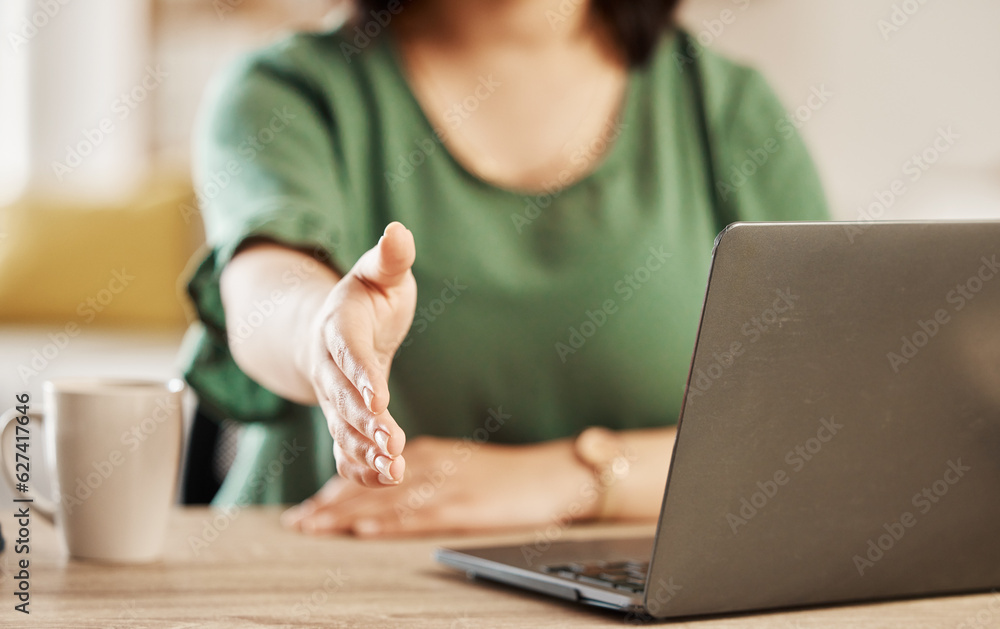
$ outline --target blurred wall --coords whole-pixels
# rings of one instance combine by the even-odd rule
[[[3,0],[0,4],[0,208],[0,323],[87,327],[178,328],[193,316],[183,295],[189,261],[203,240],[189,175],[190,130],[206,81],[234,55],[274,38],[282,28],[317,27],[335,4],[325,0],[282,3],[263,0]]]
[[[204,88],[214,75],[239,55],[250,49],[267,44],[295,30],[319,30],[343,21],[349,6],[344,0],[218,0],[211,2],[203,0],[154,0],[154,32],[153,61],[172,70],[173,77],[157,95],[155,106],[160,115],[154,132],[152,150],[163,167],[186,171],[189,162],[190,134]]]
[[[902,186],[880,218],[959,218],[1000,217],[1000,105],[1000,3],[995,0],[810,0],[689,0],[681,6],[680,19],[704,44],[762,69],[790,112],[806,105],[813,89],[822,87],[831,95],[818,111],[809,111],[800,128],[816,159],[836,218],[852,219],[878,212],[877,202]],[[201,90],[210,75],[240,52],[297,27],[317,28],[336,21],[337,0],[248,1],[221,15],[208,4],[191,0],[159,0],[157,7],[155,59],[174,69],[175,79],[157,94],[164,114],[155,133],[157,150],[183,169],[187,155],[189,132]],[[932,150],[937,137],[950,128],[954,143],[935,157]],[[927,164],[921,155],[926,149],[934,164]]]
[[[824,87],[831,95],[818,111],[810,112],[801,129],[813,151],[837,217],[854,219],[897,180],[906,185],[882,217],[980,217],[1000,214],[1000,82],[1000,3],[995,0],[810,0],[689,0],[682,5],[681,19],[706,45],[754,64],[765,72],[790,111],[803,106],[814,88]],[[11,152],[30,144],[33,168],[65,150],[65,144],[112,102],[120,86],[141,82],[146,67],[160,68],[165,77],[136,112],[132,138],[139,138],[157,172],[187,173],[191,129],[205,83],[237,54],[298,28],[321,28],[343,18],[342,0],[90,0],[86,3],[70,2],[31,41],[38,53],[0,51],[0,78],[6,98],[0,99],[0,128],[12,142],[0,146],[0,188],[14,181],[25,163]],[[31,92],[43,98],[34,119],[64,120],[51,130],[30,126],[31,136],[15,123],[25,107],[17,89],[33,72],[44,91]],[[118,58],[133,49],[133,57],[102,64],[88,95],[93,106],[85,110],[67,102],[65,93],[80,93],[73,57],[98,60]],[[25,13],[38,12],[36,0],[4,0],[0,5],[0,32],[14,32]],[[938,134],[950,128],[956,141],[914,180],[912,157],[932,147]],[[101,22],[112,24],[92,37]]]
[[[872,209],[872,204],[895,197],[881,218],[957,218],[1000,217],[1000,3],[995,0],[810,0],[692,0],[683,5],[682,22],[712,48],[748,62],[764,71],[789,111],[805,105],[814,87],[823,86],[831,95],[818,111],[810,111],[800,127],[816,159],[836,218],[855,219]]]
[[[90,0],[83,2],[4,0],[1,12],[5,34],[0,59],[5,84],[0,109],[0,125],[9,141],[0,147],[0,163],[4,168],[0,201],[11,201],[28,194],[52,200],[72,201],[79,198],[115,203],[133,194],[147,174],[149,163],[149,137],[153,126],[147,101],[166,77],[148,62],[150,37],[149,0]]]

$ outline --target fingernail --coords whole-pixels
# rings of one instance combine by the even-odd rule
[[[378,477],[379,482],[384,485],[396,485],[400,483],[397,481],[380,473]]]
[[[389,434],[385,431],[379,428],[374,434],[374,439],[381,451],[387,455],[389,454],[388,450]]]
[[[374,395],[373,391],[368,387],[363,387],[362,391],[362,395],[366,406],[369,411],[372,412],[372,402]]]
[[[380,473],[382,475],[392,480],[391,470],[390,472],[391,464],[391,460],[386,456],[381,455],[376,457],[374,461],[375,467]]]
[[[354,523],[354,527],[355,532],[365,535],[373,535],[378,534],[381,530],[381,525],[377,520],[368,518],[358,520]]]

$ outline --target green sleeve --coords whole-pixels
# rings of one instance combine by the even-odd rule
[[[239,329],[228,331],[219,290],[220,273],[241,243],[251,237],[264,237],[312,253],[315,258],[341,271],[345,264],[338,257],[338,245],[351,208],[335,162],[332,118],[318,91],[301,72],[293,70],[297,63],[294,46],[284,45],[257,54],[240,62],[213,85],[200,119],[195,141],[195,181],[206,234],[206,250],[187,286],[201,324],[194,331],[185,375],[208,415],[244,422],[264,422],[306,417],[309,409],[281,398],[250,379],[235,365],[228,343],[238,338]],[[295,288],[295,278],[289,277],[288,291]]]
[[[829,220],[829,212],[820,180],[806,146],[778,98],[759,72],[742,66],[730,65],[730,70],[724,78],[720,73],[706,72],[706,92],[726,95],[714,113],[715,187],[717,196],[727,207],[729,216],[741,221],[778,221]],[[730,82],[727,90],[722,81]]]
[[[290,44],[282,55],[267,50],[242,62],[221,78],[207,101],[196,135],[194,178],[204,216],[207,243],[214,249],[217,267],[225,265],[240,242],[251,236],[264,236],[307,250],[330,256],[334,266],[338,265],[337,248],[351,206],[341,168],[337,168],[334,148],[338,141],[329,104],[321,95],[323,90],[298,68],[307,64],[296,59],[309,53]]]

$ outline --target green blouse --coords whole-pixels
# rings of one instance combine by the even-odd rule
[[[216,504],[301,501],[335,473],[331,440],[321,411],[289,402],[252,381],[235,365],[227,346],[252,330],[272,305],[263,302],[234,330],[227,330],[219,292],[219,274],[242,240],[258,235],[308,251],[343,273],[374,244],[389,221],[399,220],[415,234],[418,302],[414,323],[392,365],[390,411],[408,435],[433,434],[475,442],[518,443],[567,437],[592,424],[629,429],[675,424],[683,395],[716,234],[730,221],[824,219],[828,215],[820,183],[805,147],[760,73],[694,47],[682,31],[667,33],[649,64],[632,70],[620,116],[593,145],[581,147],[574,156],[590,173],[567,186],[556,180],[540,195],[510,190],[480,179],[452,157],[412,94],[391,41],[381,37],[359,52],[345,33],[298,34],[240,60],[214,84],[197,135],[195,173],[208,244],[188,287],[199,316],[185,342],[186,377],[208,414],[245,423],[238,454]],[[502,88],[502,78],[485,75],[477,99]],[[290,272],[282,290],[295,291],[298,279]],[[446,120],[459,123],[458,109]]]

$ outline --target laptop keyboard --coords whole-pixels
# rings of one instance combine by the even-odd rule
[[[596,561],[587,563],[572,563],[553,565],[546,565],[541,568],[542,572],[592,585],[621,590],[632,593],[637,593],[644,590],[649,565],[649,561],[618,561],[612,562]]]

